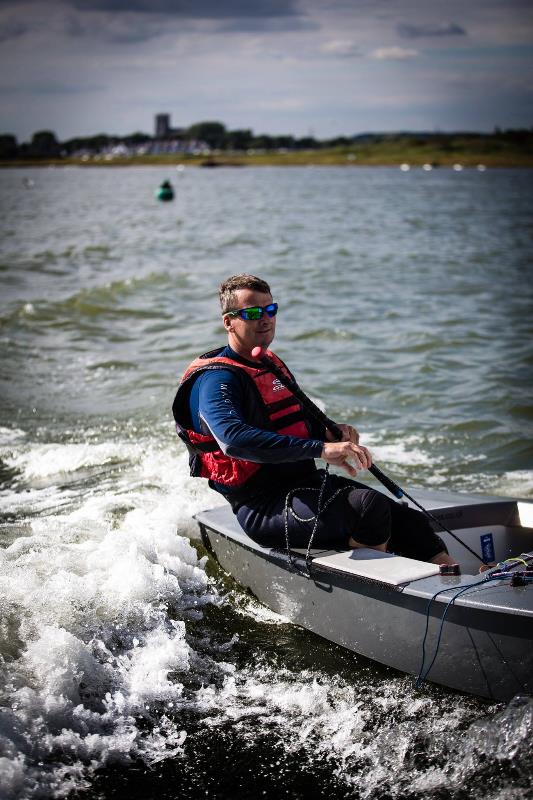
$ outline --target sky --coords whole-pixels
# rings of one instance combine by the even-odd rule
[[[533,1],[525,0],[0,0],[0,132],[15,134],[19,141],[28,141],[36,130],[53,130],[60,140],[103,132],[118,135],[139,131],[153,134],[155,113],[170,113],[172,126],[183,127],[205,120],[222,121],[228,129],[251,128],[255,133],[311,135],[321,139],[373,131],[490,131],[496,128],[533,127]]]

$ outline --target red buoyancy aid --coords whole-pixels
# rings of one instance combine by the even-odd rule
[[[242,459],[237,459],[223,453],[213,436],[195,432],[184,422],[189,419],[189,394],[194,380],[204,371],[210,369],[227,369],[238,370],[248,376],[257,390],[258,401],[262,403],[265,413],[265,427],[278,433],[308,439],[310,435],[300,403],[294,395],[263,365],[254,366],[245,364],[227,357],[217,357],[218,349],[196,358],[187,368],[183,375],[172,407],[178,434],[185,443],[189,452],[189,462],[192,476],[206,478],[229,487],[236,488],[242,487],[251,477],[261,469],[262,464]],[[284,363],[272,351],[267,351],[268,357],[291,379],[292,375]]]

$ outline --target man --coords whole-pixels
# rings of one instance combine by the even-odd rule
[[[339,425],[343,435],[342,441],[334,443],[323,425],[307,415],[295,397],[251,352],[255,347],[268,348],[275,335],[277,307],[266,281],[251,275],[232,276],[221,284],[219,292],[223,323],[228,336],[228,345],[194,359],[182,378],[173,406],[178,433],[189,448],[191,475],[207,478],[211,486],[229,501],[243,530],[262,546],[284,546],[288,537],[291,547],[306,547],[316,522],[313,546],[343,549],[369,547],[437,563],[452,563],[444,545],[421,513],[400,505],[383,494],[355,481],[317,469],[314,460],[318,458],[343,469],[353,478],[359,469],[371,467],[372,457],[367,448],[359,444],[359,433],[351,425]],[[270,351],[269,356],[290,377],[289,369]]]

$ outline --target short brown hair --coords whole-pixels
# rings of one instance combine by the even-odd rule
[[[271,294],[271,290],[267,282],[262,279],[255,276],[244,273],[232,276],[222,282],[219,288],[219,299],[223,315],[232,309],[233,311],[237,300],[235,294],[239,289],[249,289],[267,294]]]

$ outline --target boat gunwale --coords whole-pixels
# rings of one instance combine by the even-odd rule
[[[291,550],[296,565],[302,572],[296,572],[290,562],[286,551],[275,548],[262,548],[251,540],[249,544],[197,518],[205,511],[193,516],[198,523],[205,543],[202,529],[206,529],[272,565],[303,579],[311,580],[326,592],[335,588],[371,598],[383,600],[383,594],[387,595],[386,602],[396,606],[441,619],[443,609],[454,597],[452,591],[474,583],[487,592],[503,587],[499,580],[497,586],[487,586],[487,582],[482,575],[434,576],[415,580],[399,586],[388,584],[322,565],[313,566],[311,560],[312,574],[306,575],[304,571],[306,567],[305,558],[297,552]],[[469,625],[478,629],[507,634],[527,639],[533,638],[533,599],[530,608],[517,608],[490,601],[490,595],[482,604],[465,594],[452,603],[447,613],[447,620],[452,623],[464,624],[464,614],[468,613]],[[321,586],[320,574],[328,578],[329,588]],[[216,557],[211,544],[205,548]],[[443,591],[438,596],[434,597],[435,593]],[[323,553],[340,551],[319,551]],[[506,582],[503,588],[510,588]],[[513,587],[513,594],[518,587]],[[238,583],[238,579],[231,576]]]

